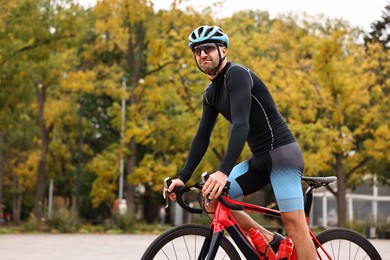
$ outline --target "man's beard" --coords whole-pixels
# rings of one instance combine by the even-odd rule
[[[218,64],[216,64],[214,60],[206,60],[208,61],[207,64],[201,63],[200,66],[199,66],[204,73],[209,74],[215,73],[216,67],[217,69]]]

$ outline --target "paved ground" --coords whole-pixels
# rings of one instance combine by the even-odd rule
[[[139,260],[147,247],[156,237],[155,235],[107,235],[69,234],[47,235],[49,234],[29,235],[0,235],[0,259],[3,260],[104,260],[114,259],[117,260]],[[382,240],[376,239],[371,241],[378,250],[384,260],[390,260],[390,240]]]

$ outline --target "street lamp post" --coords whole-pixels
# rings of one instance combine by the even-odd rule
[[[123,149],[124,139],[125,123],[126,101],[125,97],[126,89],[127,78],[126,77],[122,77],[122,89],[123,89],[121,101],[121,121],[120,138],[121,138],[120,142],[121,146],[120,157],[120,171],[118,199],[120,204],[123,197],[124,176],[124,162]]]

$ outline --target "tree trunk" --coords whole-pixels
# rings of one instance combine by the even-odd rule
[[[38,113],[39,121],[41,136],[41,149],[38,169],[35,196],[34,203],[34,207],[33,211],[34,215],[38,221],[41,221],[43,217],[43,203],[45,187],[46,167],[46,156],[48,148],[49,140],[49,135],[52,127],[46,127],[44,108],[45,104],[46,96],[46,86],[44,86],[40,83],[35,83],[34,86],[36,90],[38,106]]]
[[[18,178],[18,176],[14,174],[13,177],[14,190],[13,195],[13,206],[12,213],[13,211],[12,220],[14,225],[20,225],[21,213],[21,208],[22,196],[21,187]]]
[[[129,152],[129,156],[127,166],[127,170],[125,178],[124,177],[125,196],[127,203],[128,209],[134,212],[136,211],[135,202],[135,186],[128,182],[128,178],[132,173],[136,167],[137,151],[137,144],[134,136],[127,144]],[[129,96],[130,104],[137,104],[137,100],[135,94],[135,90],[140,76],[140,61],[132,63],[129,63],[131,68],[130,70],[134,72],[135,75],[130,79],[130,87],[131,91]],[[128,61],[133,59],[134,55],[134,50],[128,50],[127,57],[128,55]]]
[[[337,193],[337,198],[338,226],[341,227],[345,226],[346,216],[346,180],[345,175],[343,171],[343,165],[342,158],[343,158],[342,154],[337,154],[336,157],[336,163],[337,185],[338,188]]]
[[[138,101],[135,95],[135,91],[137,87],[142,74],[143,69],[147,67],[145,66],[146,62],[144,54],[144,50],[146,49],[147,45],[145,41],[146,30],[144,26],[143,21],[139,21],[132,25],[129,24],[128,28],[129,36],[127,44],[126,56],[127,66],[126,71],[130,72],[129,77],[130,95],[129,97],[130,101],[130,105],[136,105]],[[127,200],[127,204],[129,209],[135,211],[135,188],[132,184],[127,181],[128,178],[134,170],[136,166],[137,150],[137,145],[135,139],[136,138],[132,138],[128,144],[129,152],[129,156],[127,166],[127,174],[125,180],[126,193],[125,196]],[[135,34],[138,37],[134,37]]]

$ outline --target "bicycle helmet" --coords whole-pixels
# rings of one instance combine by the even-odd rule
[[[189,36],[188,38],[189,40],[188,47],[192,49],[193,45],[195,44],[195,45],[206,42],[219,42],[223,44],[228,48],[229,42],[228,37],[219,26],[211,26],[203,25],[194,30]]]

